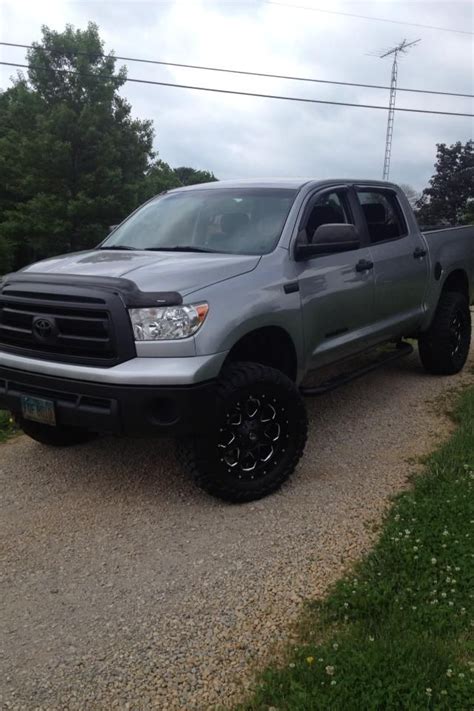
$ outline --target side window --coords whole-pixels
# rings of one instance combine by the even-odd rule
[[[331,192],[322,195],[316,200],[308,217],[305,225],[307,234],[308,244],[313,241],[315,231],[320,225],[331,223],[349,223],[350,221],[343,193]]]
[[[395,194],[385,191],[380,191],[358,190],[357,193],[366,221],[371,243],[383,242],[397,239],[407,234],[407,228],[402,211]]]

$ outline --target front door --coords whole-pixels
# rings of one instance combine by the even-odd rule
[[[371,257],[366,236],[362,234],[360,248],[346,252],[320,255],[297,263],[298,278],[302,303],[306,350],[311,356],[306,368],[316,368],[336,359],[346,357],[362,349],[367,345],[374,313],[374,281]],[[354,224],[355,198],[351,190],[347,188],[332,189],[319,193],[310,200],[304,212],[300,228],[306,230],[306,238],[310,243],[318,226],[329,223],[345,223]]]

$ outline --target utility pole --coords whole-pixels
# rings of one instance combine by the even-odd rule
[[[388,180],[390,171],[391,152],[393,135],[393,131],[395,108],[397,84],[398,72],[398,54],[405,54],[408,48],[416,44],[421,41],[419,39],[408,43],[406,39],[382,54],[378,55],[381,59],[393,55],[392,72],[391,77],[389,105],[384,158],[383,173],[382,180]]]

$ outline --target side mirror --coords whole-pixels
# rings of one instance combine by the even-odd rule
[[[337,253],[354,250],[360,248],[360,240],[354,225],[342,223],[329,223],[319,226],[314,234],[312,243],[306,244],[297,244],[295,255],[298,260],[310,259],[313,256]]]

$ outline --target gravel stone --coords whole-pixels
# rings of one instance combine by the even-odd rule
[[[262,501],[238,506],[227,505],[203,495],[179,472],[170,441],[102,439],[70,450],[50,450],[21,435],[0,447],[1,532],[0,707],[11,710],[68,711],[112,709],[191,711],[231,705],[249,689],[255,669],[266,663],[292,635],[292,625],[305,599],[322,595],[350,564],[370,548],[390,496],[404,487],[418,457],[430,451],[451,429],[444,402],[453,389],[473,382],[472,362],[459,377],[447,378],[425,376],[415,355],[322,397],[307,401],[311,427],[305,455],[290,483],[280,492]]]

